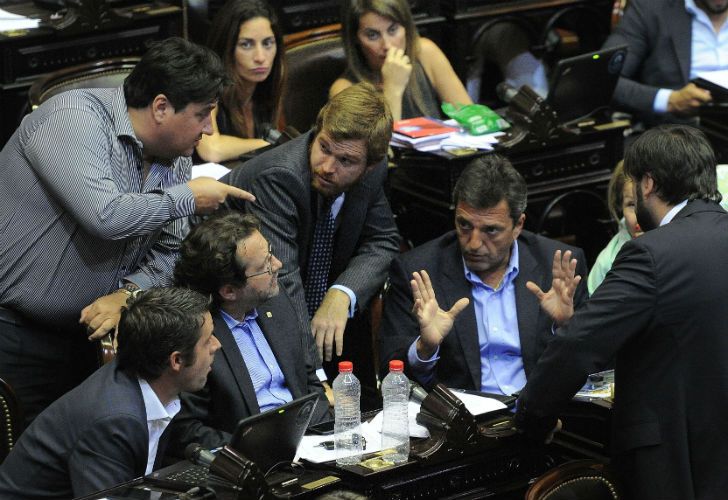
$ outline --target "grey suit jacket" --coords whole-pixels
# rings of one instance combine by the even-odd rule
[[[0,499],[70,498],[90,494],[143,475],[147,464],[148,448],[148,432],[144,402],[137,379],[118,369],[115,361],[99,369],[80,385],[56,401],[36,418],[29,428],[24,431],[15,447],[0,467]],[[164,441],[161,440],[159,457],[164,449]]]
[[[303,287],[316,215],[317,194],[311,187],[311,176],[309,160],[309,146],[314,137],[311,131],[247,162],[239,168],[235,169],[222,181],[251,192],[257,197],[254,203],[231,200],[231,207],[248,211],[261,219],[263,233],[273,246],[275,255],[284,263],[278,278],[291,297],[302,327],[308,329],[309,322]],[[382,162],[346,193],[344,202],[336,221],[336,231],[329,283],[346,286],[356,294],[358,310],[363,310],[385,281],[387,269],[391,260],[398,251],[399,236],[383,187],[386,176],[386,165]],[[319,357],[310,332],[306,337],[307,347],[315,360]]]
[[[682,121],[671,115],[660,117],[654,116],[653,109],[654,98],[660,88],[679,89],[688,83],[691,64],[692,18],[685,9],[684,0],[630,0],[623,17],[605,43],[605,48],[624,44],[628,45],[629,49],[614,96],[614,103],[628,110],[639,114],[642,119],[651,122],[661,119],[675,121]]]
[[[413,271],[428,270],[440,307],[448,311],[460,298],[471,297],[471,286],[464,276],[464,266],[455,231],[451,231],[442,236],[396,258],[392,263],[390,271],[390,286],[385,297],[380,333],[381,374],[387,373],[389,359],[402,359],[407,366],[407,351],[412,343],[419,335],[419,325],[411,312],[413,304],[410,282]],[[556,249],[571,249],[578,260],[577,273],[586,278],[587,272],[582,250],[524,231],[517,241],[519,253],[519,273],[515,280],[516,306],[524,369],[527,377],[552,336],[552,321],[541,309],[537,300],[525,286],[526,281],[533,281],[546,291],[551,288],[553,255]],[[481,361],[475,311],[472,301],[456,319],[453,328],[441,345],[433,383],[441,382],[450,387],[479,390],[481,386]],[[577,305],[587,299],[586,283],[579,285],[575,299]]]
[[[519,419],[532,423],[538,418],[558,414],[560,406],[578,390],[588,374],[602,368],[616,353],[616,394],[612,415],[614,464],[619,467],[628,499],[653,500],[673,499],[688,500],[724,498],[728,489],[725,459],[728,454],[728,433],[724,432],[728,418],[728,364],[728,258],[728,215],[716,202],[692,201],[669,224],[650,231],[624,245],[605,279],[583,308],[578,310],[565,329],[559,330],[534,369],[519,402]]]
[[[184,457],[184,448],[191,443],[198,443],[207,448],[215,448],[228,443],[239,419],[260,413],[255,391],[244,359],[230,330],[218,311],[213,316],[214,334],[221,343],[221,350],[217,353],[205,388],[197,393],[181,393],[182,409],[170,426],[170,441],[167,452],[172,456]],[[311,423],[317,423],[328,418],[328,404],[321,384],[304,351],[301,331],[289,298],[282,289],[279,294],[259,307],[257,321],[269,344],[283,373],[286,384],[294,399],[316,391],[321,396]]]

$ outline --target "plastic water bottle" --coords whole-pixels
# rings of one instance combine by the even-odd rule
[[[352,465],[360,462],[362,453],[361,424],[361,413],[360,409],[361,387],[359,380],[353,374],[353,364],[348,361],[341,361],[338,366],[339,372],[333,383],[335,410],[334,439],[337,465]]]
[[[390,373],[384,378],[381,385],[383,400],[382,444],[384,449],[391,448],[395,450],[394,454],[386,455],[384,458],[395,463],[402,463],[408,460],[410,447],[409,436],[408,404],[409,398],[409,381],[403,372],[404,365],[402,361],[392,360],[389,364]]]

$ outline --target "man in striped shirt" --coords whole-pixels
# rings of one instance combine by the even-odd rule
[[[224,70],[220,60],[209,50],[175,37],[153,45],[119,89],[79,89],[54,96],[25,118],[0,154],[0,369],[0,376],[12,384],[24,407],[27,423],[51,402],[83,380],[96,366],[95,348],[85,338],[98,338],[115,327],[127,290],[169,285],[180,241],[186,233],[186,216],[212,212],[229,195],[248,199],[247,193],[207,178],[190,180],[190,156],[203,134],[211,133],[210,110],[215,106],[223,84]]]

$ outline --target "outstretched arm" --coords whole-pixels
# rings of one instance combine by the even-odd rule
[[[531,281],[527,282],[526,286],[538,299],[542,308],[554,321],[557,325],[561,326],[568,322],[574,313],[574,295],[577,287],[581,280],[581,276],[576,274],[577,260],[572,257],[572,252],[568,250],[562,254],[561,250],[555,251],[552,267],[552,287],[548,292],[544,292],[537,284]]]

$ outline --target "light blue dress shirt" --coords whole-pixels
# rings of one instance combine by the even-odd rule
[[[721,70],[728,69],[728,22],[724,23],[719,32],[715,32],[712,24],[707,14],[695,4],[695,0],[685,0],[685,8],[692,18],[691,66],[689,70],[689,76],[691,80],[701,72]],[[655,112],[666,112],[669,98],[673,89],[660,89],[655,97],[653,107]]]
[[[221,310],[221,315],[232,333],[241,354],[244,359],[255,390],[256,396],[261,412],[271,410],[293,400],[293,398],[285,383],[285,378],[267,340],[256,321],[258,314],[255,309],[241,322]]]
[[[472,286],[472,299],[475,311],[481,359],[481,391],[486,392],[509,395],[522,389],[526,382],[521,351],[516,305],[514,281],[519,271],[518,264],[519,260],[518,245],[514,242],[511,252],[511,256],[503,280],[496,290],[484,283],[463,264],[465,277]],[[429,360],[422,360],[417,356],[416,345],[419,336],[409,348],[408,357],[411,372],[423,383],[427,384],[432,380],[434,368],[439,356],[439,348]]]

